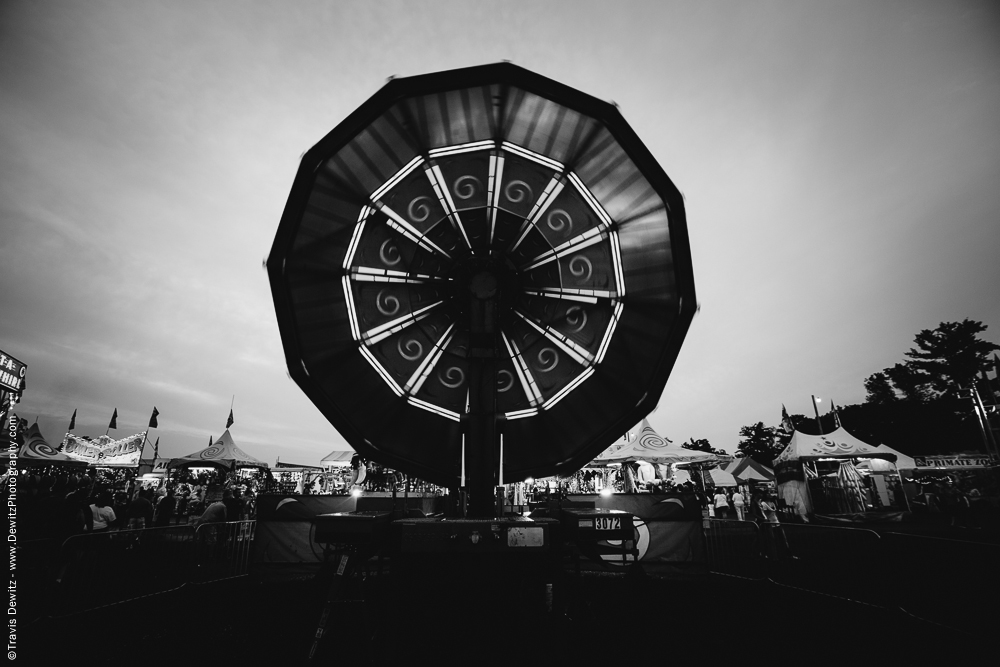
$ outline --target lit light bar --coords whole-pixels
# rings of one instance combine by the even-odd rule
[[[448,259],[452,259],[450,255],[425,237],[397,213],[380,201],[374,202],[374,206],[388,217],[386,224],[422,247],[430,251],[441,255]]]
[[[451,278],[434,276],[423,274],[412,274],[404,272],[391,270],[367,267],[356,267],[351,270],[352,274],[352,279],[359,282],[380,282],[410,284],[421,284],[435,282],[446,282],[452,280]]]
[[[564,181],[556,175],[547,185],[546,188],[534,205],[526,221],[522,227],[520,235],[513,245],[510,247],[510,251],[514,251],[523,241],[532,227],[536,225],[541,217],[564,187]]]
[[[357,341],[361,339],[355,306],[353,300],[353,296],[349,278],[346,274],[342,280],[351,331],[353,339]]]
[[[520,268],[524,271],[529,271],[565,255],[574,253],[596,244],[607,238],[607,234],[602,226],[592,229],[556,247],[529,261],[534,263]]]
[[[523,410],[504,413],[507,420],[512,420],[530,417],[538,414],[538,409],[534,408],[531,408]]]
[[[362,336],[363,342],[367,345],[372,345],[426,317],[430,314],[430,310],[444,303],[444,301],[440,300],[419,310],[378,326],[368,331]]]
[[[592,194],[575,173],[571,172],[568,176],[569,179],[595,212],[607,225],[611,225],[613,221],[601,205]]]
[[[495,230],[497,212],[499,205],[499,200],[505,159],[502,154],[490,156],[490,173],[488,183],[488,195],[487,199],[490,212],[490,230],[489,245],[492,246]]]
[[[620,318],[623,308],[622,302],[617,301],[612,316],[601,343],[595,360],[595,364],[600,364],[606,353],[615,329]]]
[[[514,363],[515,370],[522,385],[522,388],[531,405],[536,406],[542,402],[542,397],[526,364],[522,358],[515,344],[511,342],[502,330],[501,334],[509,355]]]
[[[380,199],[386,192],[397,184],[402,180],[410,173],[423,161],[423,157],[418,155],[411,160],[411,161],[369,196],[372,201]]]
[[[444,350],[451,341],[451,333],[455,326],[453,322],[437,342],[418,367],[404,387],[404,391],[408,394],[416,394],[420,389],[424,381],[429,375],[442,355]]]
[[[575,379],[565,386],[555,395],[542,405],[542,409],[548,410],[555,406],[558,402],[586,380],[594,373],[594,367],[589,367]]]
[[[493,148],[495,144],[493,140],[485,140],[481,141],[434,149],[429,149],[428,154],[431,158],[436,157],[445,156]]]
[[[364,346],[360,346],[360,351],[362,355],[374,368],[397,396],[402,396],[403,392],[395,381],[381,365],[370,351]]]
[[[521,147],[509,142],[505,141],[500,145],[503,149],[531,160],[560,172],[564,171],[565,165],[555,160]]]
[[[577,301],[594,304],[598,303],[598,299],[612,299],[616,298],[616,293],[610,291],[602,290],[567,288],[547,288],[549,287],[536,290],[523,290],[528,294],[553,298]]]
[[[413,405],[457,422],[461,421],[459,414],[434,405],[411,396],[407,398],[407,402]]]
[[[363,206],[361,210],[358,221],[352,233],[352,237],[348,246],[348,250],[345,257],[343,268],[348,269],[352,263],[354,255],[356,251],[365,225],[366,217],[374,210],[367,206]]]
[[[554,343],[581,365],[588,366],[594,362],[594,355],[587,350],[570,339],[560,332],[546,325],[541,325],[534,321],[534,319],[527,316],[520,311],[515,309],[514,311],[519,317]]]
[[[611,241],[612,259],[615,271],[618,293],[621,297],[625,295],[625,287],[621,259],[620,240],[617,231],[613,230],[609,234]]]
[[[451,195],[439,166],[435,164],[428,164],[425,168],[425,173],[429,180],[446,214],[458,228],[467,247],[471,250],[471,245],[456,208],[452,199]]]

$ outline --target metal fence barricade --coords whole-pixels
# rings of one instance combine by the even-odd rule
[[[789,523],[769,524],[762,527],[770,581],[778,584],[880,607],[893,607],[879,533],[866,529]]]
[[[765,578],[764,563],[761,552],[761,539],[760,528],[756,522],[719,519],[704,519],[703,528],[709,570],[716,573],[733,575],[755,579]]]
[[[194,532],[190,526],[171,526],[136,530],[126,530],[76,535],[63,542],[55,572],[49,615],[60,616],[97,608],[179,588],[190,580],[194,551]]]
[[[195,537],[197,545],[197,567],[196,582],[203,583],[248,575],[256,524],[255,520],[219,523],[206,523],[197,527]]]
[[[43,539],[19,540],[10,555],[10,567],[12,572],[16,572],[18,590],[31,591],[29,595],[20,596],[17,601],[19,618],[27,619],[32,621],[44,615],[47,611],[45,597],[51,593],[51,583],[58,567],[61,541],[55,538],[41,538]]]
[[[882,539],[887,551],[888,572],[884,575],[890,577],[894,587],[894,597],[903,611],[919,618],[964,632],[981,636],[995,631],[997,617],[996,608],[1000,586],[996,569],[1000,561],[1000,545],[995,544],[900,533],[885,532]]]

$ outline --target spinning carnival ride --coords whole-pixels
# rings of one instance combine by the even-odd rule
[[[392,80],[303,156],[267,264],[286,360],[291,376],[360,455],[443,486],[467,486],[472,515],[489,515],[497,483],[572,472],[586,464],[655,407],[697,307],[682,196],[614,106],[513,65],[502,63]]]

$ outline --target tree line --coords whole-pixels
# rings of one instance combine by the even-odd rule
[[[980,337],[987,328],[982,322],[966,319],[959,322],[942,322],[936,329],[920,331],[901,362],[873,374],[864,380],[866,398],[863,403],[838,407],[818,417],[796,414],[789,415],[786,423],[768,427],[762,422],[741,427],[736,456],[747,456],[769,466],[791,439],[791,428],[807,434],[830,433],[840,424],[861,440],[874,444],[884,444],[910,456],[944,453],[979,452],[983,449],[980,421],[973,404],[972,391],[977,391],[983,403],[989,406],[1000,404],[1000,346]],[[719,453],[706,439],[692,439],[681,447]],[[996,416],[1000,410],[994,408],[987,411]],[[993,428],[1000,427],[998,419]]]

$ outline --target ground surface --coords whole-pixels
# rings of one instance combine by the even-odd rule
[[[516,571],[487,576],[470,568],[398,566],[346,581],[335,596],[327,627],[312,664],[433,665],[522,664],[657,664],[678,659],[714,663],[731,659],[848,661],[859,664],[916,659],[919,665],[941,650],[952,659],[987,655],[981,640],[889,610],[765,582],[699,571],[666,572],[658,575],[591,572],[569,573],[549,590],[542,575]],[[109,664],[127,656],[146,665],[297,665],[306,663],[333,574],[283,568],[227,582],[200,585],[83,614],[35,623],[21,635],[19,662],[30,664],[69,659],[73,665]]]

